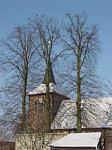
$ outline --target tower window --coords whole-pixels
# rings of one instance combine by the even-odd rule
[[[43,101],[42,96],[39,96],[38,101],[39,99],[39,103],[42,103]]]

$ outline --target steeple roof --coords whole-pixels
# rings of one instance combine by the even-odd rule
[[[52,67],[52,63],[50,62],[47,66],[46,64],[46,68],[43,82],[41,83],[43,84],[41,84],[36,88],[32,91],[27,94],[29,95],[44,94],[46,93],[46,82],[48,79],[47,78],[48,73],[49,75],[49,92],[52,93],[53,93],[53,92],[58,94],[62,96],[66,99],[70,99],[59,89],[58,88],[55,83],[56,83],[55,80]]]
[[[54,72],[53,74],[52,64],[50,62],[46,67],[44,78],[43,82],[41,83],[46,84],[47,78],[48,75],[49,77],[49,83],[55,83]]]

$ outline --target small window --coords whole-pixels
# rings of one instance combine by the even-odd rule
[[[40,96],[39,99],[39,103],[42,103],[43,101],[42,96]]]

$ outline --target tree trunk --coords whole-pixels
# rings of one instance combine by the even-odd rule
[[[26,94],[27,84],[27,80],[28,76],[27,71],[27,67],[25,67],[24,72],[24,76],[22,84],[22,112],[21,125],[21,132],[25,132],[26,128],[26,98],[27,92]]]
[[[47,111],[46,109],[47,113],[47,123],[48,133],[50,131],[51,125],[51,106],[50,93],[49,80],[49,67],[50,65],[48,61],[47,68],[47,72],[46,85],[46,107]]]
[[[78,49],[77,58],[77,84],[76,82],[77,86],[77,103],[76,101],[77,109],[77,132],[81,132],[81,87],[80,74],[80,49]]]
[[[47,113],[47,118],[48,116],[47,121],[47,125],[48,131],[50,131],[51,121],[51,111],[50,100],[50,96],[49,91],[50,93],[49,83],[47,83],[46,86],[46,107],[47,111],[46,109]]]

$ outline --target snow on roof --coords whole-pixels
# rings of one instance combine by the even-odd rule
[[[103,128],[107,127],[112,128],[112,97],[110,97],[106,98],[95,99],[87,100],[83,100],[82,103],[81,107],[82,109],[82,128]],[[76,128],[76,102],[74,101],[67,100],[62,102],[60,107],[58,111],[56,116],[51,125],[51,129],[68,129]]]
[[[27,94],[29,95],[42,94],[46,93],[46,84],[40,84],[39,86],[32,91]],[[51,83],[49,85],[50,92],[56,92],[60,94],[63,94],[57,89],[56,84],[52,83]]]
[[[55,142],[50,145],[52,147],[93,147],[97,148],[101,135],[101,132],[92,132],[90,133],[75,133],[69,134],[66,136]]]
[[[74,128],[76,125],[76,103],[72,101],[66,100],[67,101],[62,101],[61,105],[53,122],[51,125],[51,129],[59,129]]]

